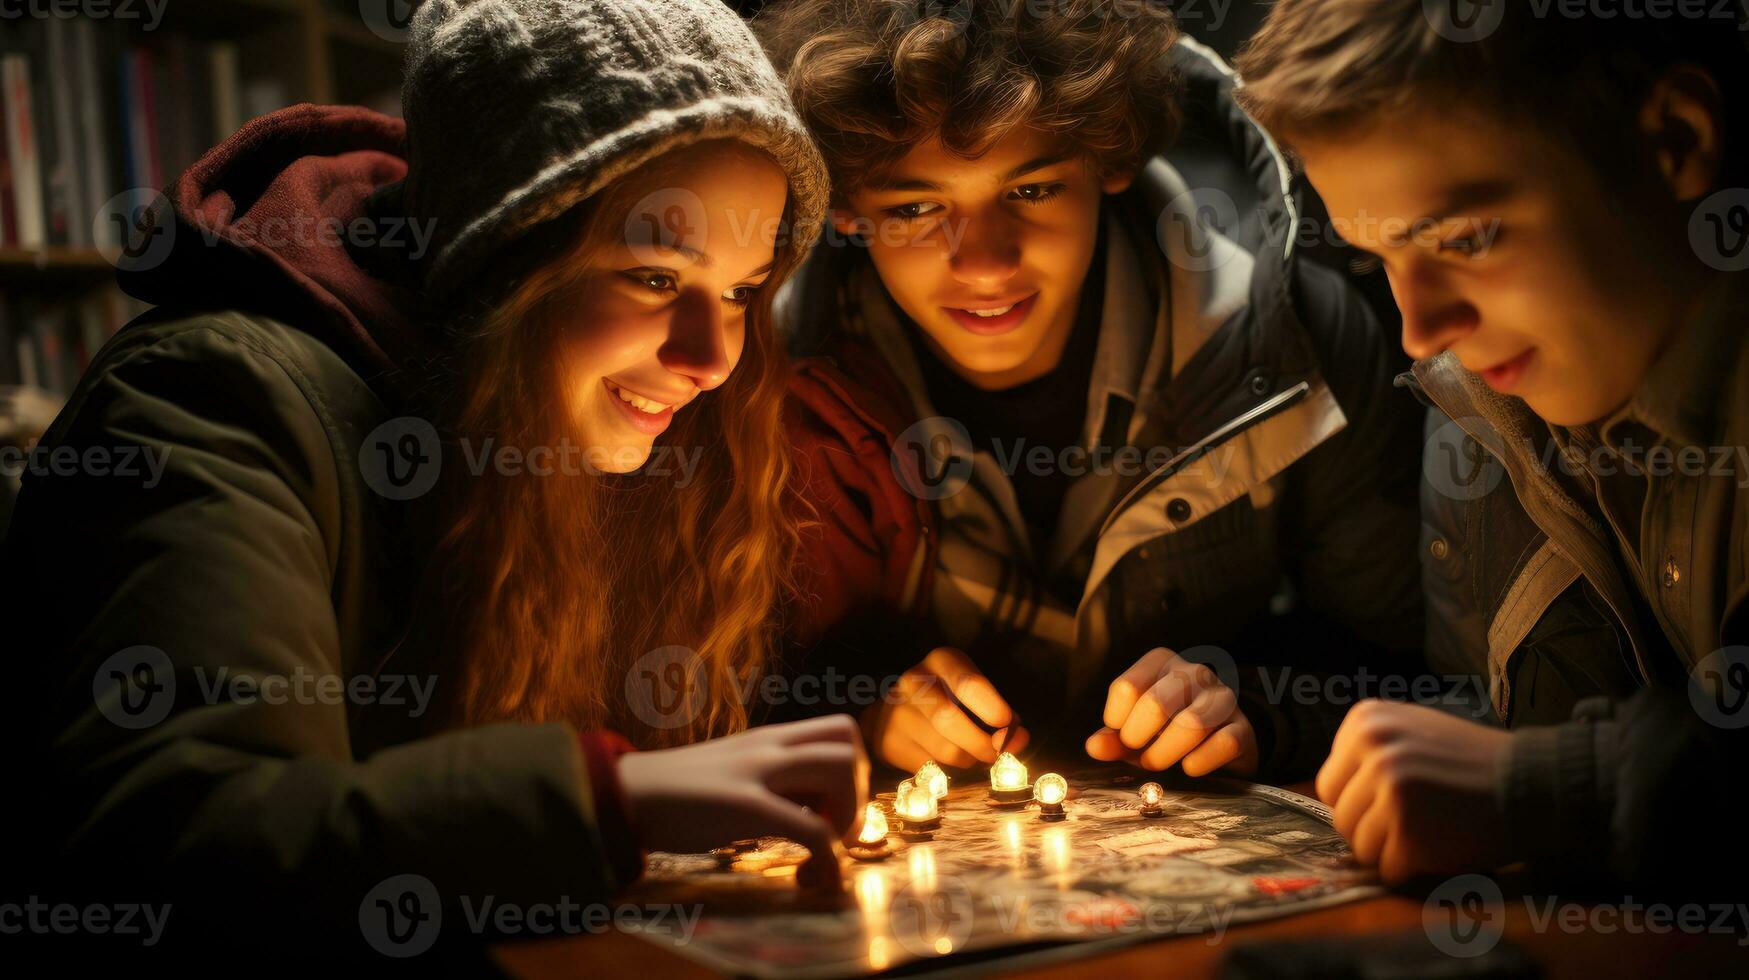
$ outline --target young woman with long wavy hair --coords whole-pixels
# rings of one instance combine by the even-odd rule
[[[42,445],[82,464],[27,477],[0,564],[30,706],[11,715],[33,796],[31,863],[10,881],[47,901],[163,902],[177,912],[154,942],[187,950],[240,935],[255,943],[297,927],[300,941],[274,949],[414,953],[434,922],[467,934],[477,904],[603,900],[641,873],[643,849],[691,851],[767,833],[798,839],[814,852],[803,879],[837,882],[834,844],[861,812],[864,762],[855,726],[844,716],[751,730],[741,691],[772,660],[794,541],[780,412],[786,368],[771,327],[771,295],[796,264],[824,210],[825,168],[745,25],[715,0],[428,0],[413,19],[400,122],[358,108],[298,106],[251,122],[180,177],[118,262],[123,288],[159,307],[125,327],[97,357]]]

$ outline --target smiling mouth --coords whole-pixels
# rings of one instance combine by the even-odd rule
[[[1537,350],[1533,347],[1507,360],[1477,372],[1489,386],[1504,394],[1509,394],[1517,386]]]
[[[604,383],[610,392],[629,405],[646,415],[657,416],[672,409],[679,407],[680,403],[665,403],[656,401],[629,391],[604,378]]]
[[[1038,294],[1034,293],[1016,301],[1004,304],[988,304],[965,308],[943,307],[947,314],[961,326],[971,332],[986,335],[1003,333],[1013,329],[1022,323],[1035,305]]]

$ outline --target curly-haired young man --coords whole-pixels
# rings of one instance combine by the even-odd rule
[[[868,668],[891,656],[900,681],[863,719],[879,757],[897,766],[986,764],[1034,736],[1070,735],[1094,757],[1199,773],[1308,774],[1327,749],[1335,721],[1282,698],[1284,673],[1243,673],[1234,665],[1313,671],[1350,668],[1362,648],[1389,654],[1419,641],[1413,488],[1417,411],[1390,387],[1391,355],[1372,313],[1335,273],[1296,261],[1297,208],[1271,140],[1231,104],[1232,76],[1213,54],[1184,39],[1159,3],[921,4],[888,0],[792,0],[771,4],[754,23],[826,157],[833,179],[833,236],[778,302],[804,353],[792,387],[800,485],[820,518],[808,535],[800,632]]]

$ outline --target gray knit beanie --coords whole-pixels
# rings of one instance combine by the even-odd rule
[[[829,184],[826,166],[761,48],[742,19],[719,0],[426,0],[412,23],[403,84],[409,167],[401,204],[407,214],[434,222],[432,240],[420,271],[428,296],[440,300],[476,275],[503,247],[544,221],[557,217],[640,165],[687,144],[728,137],[765,150],[788,175],[791,227],[780,241],[780,266],[810,246],[824,216]]]

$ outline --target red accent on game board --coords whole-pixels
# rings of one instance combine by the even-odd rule
[[[1319,883],[1320,879],[1311,877],[1293,878],[1255,877],[1252,881],[1253,887],[1266,895],[1277,896],[1295,892]]]

